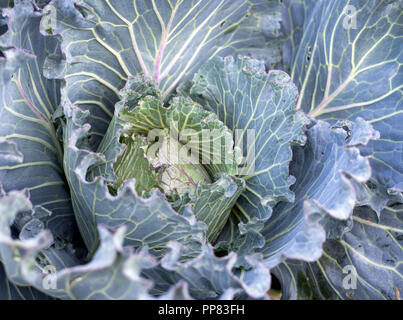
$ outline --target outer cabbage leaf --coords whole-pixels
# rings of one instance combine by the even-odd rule
[[[283,0],[281,25],[285,38],[282,47],[282,63],[285,70],[289,73],[295,61],[296,55],[300,45],[302,37],[304,36],[305,26],[309,23],[318,23],[317,20],[321,18],[323,12],[317,10],[323,10],[323,6],[315,6],[318,1],[316,0],[306,0],[302,1],[294,0]]]
[[[229,295],[234,295],[239,298],[243,298],[247,297],[258,298],[266,297],[266,292],[269,291],[271,279],[269,270],[260,257],[249,257],[248,260],[254,266],[249,270],[239,273],[232,273],[238,257],[233,253],[221,258],[217,258],[213,252],[213,248],[209,245],[204,246],[199,256],[194,259],[184,263],[180,262],[179,258],[183,255],[182,251],[188,251],[183,246],[178,243],[169,243],[168,246],[172,251],[162,259],[161,265],[149,270],[144,273],[156,281],[156,285],[154,289],[156,292],[168,290],[167,288],[181,279],[188,281],[190,294],[196,299],[215,299]]]
[[[33,66],[31,59],[34,59],[34,56],[30,55],[28,51],[24,51],[18,48],[9,48],[21,45],[18,34],[16,34],[14,29],[9,31],[15,34],[8,39],[3,40],[3,46],[5,46],[2,53],[5,58],[1,63],[2,78],[0,82],[6,88],[2,92],[2,106],[6,101],[10,101],[8,97],[4,98],[4,91],[8,93],[7,88],[14,88],[12,91],[15,92],[15,86],[9,83],[13,73],[25,64]],[[8,280],[1,262],[0,263],[0,277],[1,281],[0,290],[0,299],[26,299],[30,300],[41,299],[47,299],[47,296],[33,288],[28,286],[18,286]],[[0,138],[1,159],[2,165],[6,166],[21,165],[24,161],[24,154],[19,151],[16,143]],[[23,21],[27,22],[30,27],[38,23],[39,16],[34,17],[31,10],[28,8],[28,14],[24,14],[22,19],[13,19],[14,13],[10,13],[0,14],[0,36],[8,30],[7,25],[9,18],[11,23],[16,23],[17,25]],[[10,8],[14,6],[14,1],[0,1],[0,8]],[[27,34],[30,39],[39,37],[39,32]],[[55,40],[48,39],[46,42],[50,47],[54,46]],[[54,86],[55,82],[50,80],[50,87]],[[15,107],[16,103],[12,102],[9,107]],[[5,175],[4,166],[1,175]],[[20,31],[25,33],[26,28]],[[24,49],[33,49],[26,47],[25,45]],[[7,187],[11,187],[9,182]],[[23,75],[22,79],[26,78]]]
[[[1,212],[0,223],[0,257],[2,261],[9,281],[19,286],[32,286],[39,290],[44,289],[31,277],[38,274],[43,278],[47,275],[47,267],[52,266],[57,270],[79,264],[80,262],[72,245],[61,240],[54,239],[48,230],[44,231],[45,224],[42,220],[46,217],[49,212],[44,212],[40,206],[33,206],[29,199],[29,192],[26,190],[22,191],[12,191],[8,193],[4,193],[0,198],[0,208]],[[44,292],[54,297],[65,297],[64,291]]]
[[[344,122],[334,126],[320,120],[307,130],[308,140],[304,147],[295,147],[293,161],[290,167],[290,171],[296,178],[296,184],[292,187],[295,197],[295,203],[281,203],[276,207],[272,216],[266,223],[262,232],[266,242],[263,251],[266,263],[270,266],[276,265],[286,257],[308,261],[319,259],[322,253],[322,245],[326,238],[339,238],[351,227],[351,216],[357,201],[354,187],[351,181],[363,183],[370,178],[371,172],[368,158],[360,155],[357,146],[367,142],[377,136],[370,125],[360,118],[356,123]]]
[[[21,1],[12,9],[5,9],[4,13],[9,17],[8,31],[0,39],[0,46],[7,48],[3,51],[5,57],[1,62],[2,77],[0,111],[1,120],[0,127],[0,179],[5,191],[27,188],[30,192],[33,205],[41,205],[44,209],[52,211],[52,215],[44,222],[58,237],[71,240],[77,235],[69,193],[66,187],[62,168],[63,152],[52,118],[52,114],[59,103],[60,95],[60,81],[46,79],[42,74],[42,68],[48,54],[56,55],[60,54],[60,43],[56,37],[43,36],[39,31],[39,27],[42,13],[34,10],[30,1]]]
[[[288,166],[292,156],[291,144],[304,144],[305,138],[302,128],[307,123],[307,119],[294,109],[297,96],[297,90],[288,75],[281,71],[271,71],[266,74],[264,62],[251,59],[240,55],[235,59],[231,57],[210,59],[195,76],[192,82],[186,83],[178,90],[184,94],[188,94],[207,109],[217,114],[218,119],[222,121],[237,135],[235,130],[239,130],[235,145],[243,151],[243,155],[247,157],[248,164],[252,164],[251,169],[243,172],[246,183],[246,190],[236,204],[234,211],[241,221],[247,221],[256,218],[265,220],[270,216],[272,207],[281,200],[293,201],[293,194],[289,189],[290,185],[294,183],[295,179],[289,175]],[[255,133],[248,137],[248,130]],[[243,148],[247,141],[248,147]]]
[[[291,260],[282,264],[273,271],[275,275],[289,285],[283,287],[283,299],[297,298],[302,299],[341,299],[374,300],[383,299],[392,300],[399,299],[403,288],[402,250],[403,218],[403,205],[397,205],[392,207],[388,207],[383,210],[379,221],[375,212],[368,207],[359,207],[355,209],[353,217],[354,224],[352,230],[338,240],[329,240],[325,243],[322,258],[314,263],[308,263]]]
[[[285,18],[288,22],[290,39],[284,51],[291,64],[291,77],[300,89],[298,107],[317,118],[330,121],[363,118],[371,123],[381,134],[380,139],[371,142],[362,150],[363,154],[372,156],[371,165],[373,169],[372,185],[380,190],[384,185],[387,190],[396,188],[403,179],[403,132],[400,127],[403,120],[402,95],[402,76],[403,28],[402,1],[346,0],[340,1],[332,0],[301,3],[300,1],[288,1],[286,11],[292,11],[291,19]],[[303,24],[303,36],[299,31]]]
[[[33,238],[17,239],[10,226],[19,221],[19,214],[34,210],[25,192],[13,191],[0,198],[0,256],[4,263],[9,279],[20,285],[30,285],[43,292],[55,297],[65,299],[191,299],[190,293],[195,294],[197,298],[221,298],[230,299],[236,297],[264,297],[270,285],[270,272],[259,257],[250,257],[255,267],[247,272],[237,275],[232,271],[236,258],[236,254],[223,258],[215,257],[211,247],[207,245],[201,246],[200,254],[190,260],[188,256],[189,249],[177,242],[169,242],[167,247],[172,250],[159,262],[145,250],[133,252],[133,247],[124,247],[125,227],[120,228],[113,234],[101,225],[98,229],[101,242],[90,262],[83,264],[61,265],[60,261],[67,262],[63,257],[57,255],[63,252],[51,246],[53,239],[50,231],[41,229]],[[50,275],[47,270],[54,270]],[[52,251],[57,253],[52,255]]]
[[[32,205],[24,192],[14,191],[3,196],[0,200],[0,253],[9,279],[20,285],[31,285],[37,289],[54,297],[65,299],[137,299],[149,297],[147,293],[152,284],[149,280],[142,278],[140,274],[143,268],[149,268],[155,264],[155,259],[145,252],[133,253],[131,249],[122,247],[124,229],[120,229],[113,235],[103,227],[99,228],[101,243],[96,253],[88,264],[80,265],[75,261],[69,265],[64,256],[60,256],[61,250],[50,247],[53,241],[52,233],[48,230],[42,230],[35,236],[25,239],[15,239],[10,226],[17,221],[19,213],[32,210]]]
[[[90,112],[90,120],[92,138],[96,144],[104,134],[113,115],[114,106],[119,98],[119,91],[125,84],[128,76],[142,73],[155,79],[159,84],[165,98],[181,81],[192,76],[204,61],[216,55],[227,55],[236,53],[255,54],[270,63],[276,63],[280,59],[278,36],[280,9],[277,3],[260,0],[244,0],[228,1],[220,0],[172,1],[163,0],[145,1],[141,0],[131,1],[110,0],[104,1],[67,1],[54,1],[48,10],[57,14],[46,29],[63,36],[63,50],[67,59],[67,67],[60,61],[53,60],[47,75],[53,77],[64,77],[66,84],[66,96],[73,103]]]

